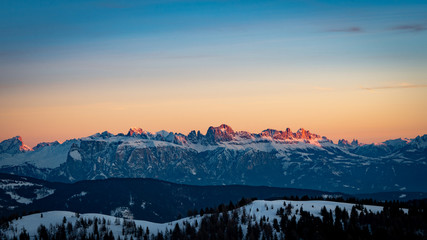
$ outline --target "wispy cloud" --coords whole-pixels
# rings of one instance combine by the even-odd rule
[[[325,30],[328,32],[348,32],[352,33],[363,32],[362,28],[358,27],[350,27],[346,28],[337,28]]]
[[[427,30],[427,26],[424,24],[409,24],[407,25],[401,25],[395,26],[390,29],[398,31],[403,31],[418,32]]]
[[[402,89],[415,88],[423,88],[427,87],[427,84],[417,84],[401,83],[403,84],[395,85],[391,85],[372,87],[361,87],[362,90],[366,90],[370,91],[377,90],[398,89]]]

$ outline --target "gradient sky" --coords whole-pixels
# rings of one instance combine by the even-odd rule
[[[365,143],[379,142],[392,138],[406,137],[410,138],[427,133],[427,1],[421,1],[304,1],[161,1],[33,1],[2,0],[0,4],[0,141],[20,134],[30,147],[42,141],[64,140],[89,135],[106,130],[114,133],[125,132],[131,127],[140,127],[153,132],[163,129],[187,134],[192,128],[206,133],[207,127],[227,123],[236,130],[259,132],[267,128],[284,129],[289,127],[294,131],[301,127],[334,140],[356,138]]]

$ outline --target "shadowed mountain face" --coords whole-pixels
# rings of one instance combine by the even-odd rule
[[[0,150],[0,172],[34,177],[41,179],[65,182],[70,182],[118,177],[130,178],[145,177],[195,185],[226,185],[235,184],[301,188],[352,193],[361,193],[391,191],[427,191],[427,135],[411,139],[399,139],[386,141],[380,144],[360,145],[356,140],[350,143],[341,139],[337,145],[326,138],[302,129],[294,133],[289,129],[282,131],[269,129],[257,134],[242,131],[238,132],[224,124],[218,127],[210,127],[205,135],[194,131],[186,135],[163,131],[151,133],[139,128],[131,128],[128,134],[113,135],[107,132],[99,133],[85,138],[70,140],[60,144],[54,142],[39,144],[37,148],[15,151],[23,145],[22,141],[15,141],[17,146],[11,147],[10,140],[3,141],[0,146],[9,146],[0,149],[16,149],[12,151]]]

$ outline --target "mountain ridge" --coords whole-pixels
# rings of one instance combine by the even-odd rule
[[[413,139],[388,140],[380,144],[360,144],[356,142],[340,141],[337,145],[327,138],[302,129],[294,133],[289,129],[282,131],[268,129],[258,133],[250,133],[242,131],[236,131],[224,124],[217,127],[210,127],[205,135],[192,130],[188,135],[164,131],[160,131],[154,134],[139,128],[131,128],[127,134],[113,134],[105,131],[84,138],[68,140],[61,144],[53,143],[45,144],[33,151],[15,152],[0,152],[0,172],[34,177],[54,181],[69,182],[117,177],[147,177],[179,183],[198,185],[207,185],[236,184],[302,188],[353,193],[387,191],[427,191],[427,135],[417,137]]]
[[[247,131],[234,131],[228,124],[222,124],[217,127],[211,126],[208,128],[206,134],[204,136],[200,131],[192,130],[187,135],[179,133],[163,130],[153,133],[145,130],[139,127],[131,127],[126,134],[122,133],[115,134],[105,131],[91,135],[87,137],[78,138],[80,139],[94,137],[109,138],[107,137],[119,136],[138,137],[144,139],[150,139],[162,141],[177,142],[191,142],[195,143],[204,138],[208,140],[202,141],[204,144],[236,140],[236,136],[243,139],[264,138],[270,138],[276,140],[301,140],[322,139],[332,143],[334,142],[325,136],[321,136],[303,128],[298,129],[295,133],[288,127],[285,131],[267,128],[259,133],[251,133]],[[21,136],[17,136],[3,140],[0,144],[0,153],[6,152],[6,143],[13,143],[13,148],[19,148],[19,150],[12,153],[32,151],[48,146],[60,144],[58,141],[48,142],[41,142],[32,148],[24,144]],[[383,144],[390,145],[403,142],[407,143],[411,142],[411,139],[405,138],[398,138],[396,139],[389,139],[379,143],[359,143],[358,139],[353,139],[351,142],[345,139],[339,139],[336,145],[345,146],[381,145]],[[427,134],[419,135],[416,137],[425,137]],[[174,137],[180,139],[173,139]]]

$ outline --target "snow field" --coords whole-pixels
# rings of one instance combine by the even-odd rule
[[[244,210],[248,217],[250,216],[253,220],[259,221],[264,217],[268,223],[273,224],[274,219],[280,222],[280,217],[276,215],[277,211],[281,208],[285,209],[284,202],[286,205],[291,204],[293,207],[292,212],[289,218],[295,215],[298,222],[300,215],[296,213],[302,208],[314,216],[321,217],[320,212],[323,207],[333,213],[337,206],[342,209],[346,209],[350,213],[352,208],[355,204],[316,200],[314,201],[303,201],[279,200],[273,201],[257,200],[234,211],[238,211],[240,220]],[[5,233],[11,237],[18,234],[24,227],[32,239],[37,233],[37,229],[42,224],[49,229],[50,225],[62,224],[64,217],[74,225],[78,219],[74,212],[62,211],[51,211],[47,212],[34,214],[22,217],[22,219],[14,220],[10,225],[15,229],[15,233],[9,229]],[[198,215],[196,216],[183,218],[175,221],[164,223],[157,223],[141,220],[133,220],[137,228],[140,226],[145,230],[147,227],[151,233],[156,235],[159,232],[165,232],[174,229],[176,223],[182,228],[186,222],[194,226],[196,221],[201,222],[203,217]],[[100,220],[104,219],[111,224],[106,226],[112,231],[115,237],[119,236],[123,238],[122,232],[123,218],[117,218],[113,216],[93,213],[80,214],[80,218],[90,219],[97,218]],[[379,206],[363,205],[367,210],[376,213],[382,211],[383,207]],[[241,224],[243,232],[245,235],[247,231],[247,225]],[[88,232],[92,231],[93,228],[89,227]],[[98,227],[101,227],[101,222],[98,222]],[[229,214],[231,217],[232,210]]]

